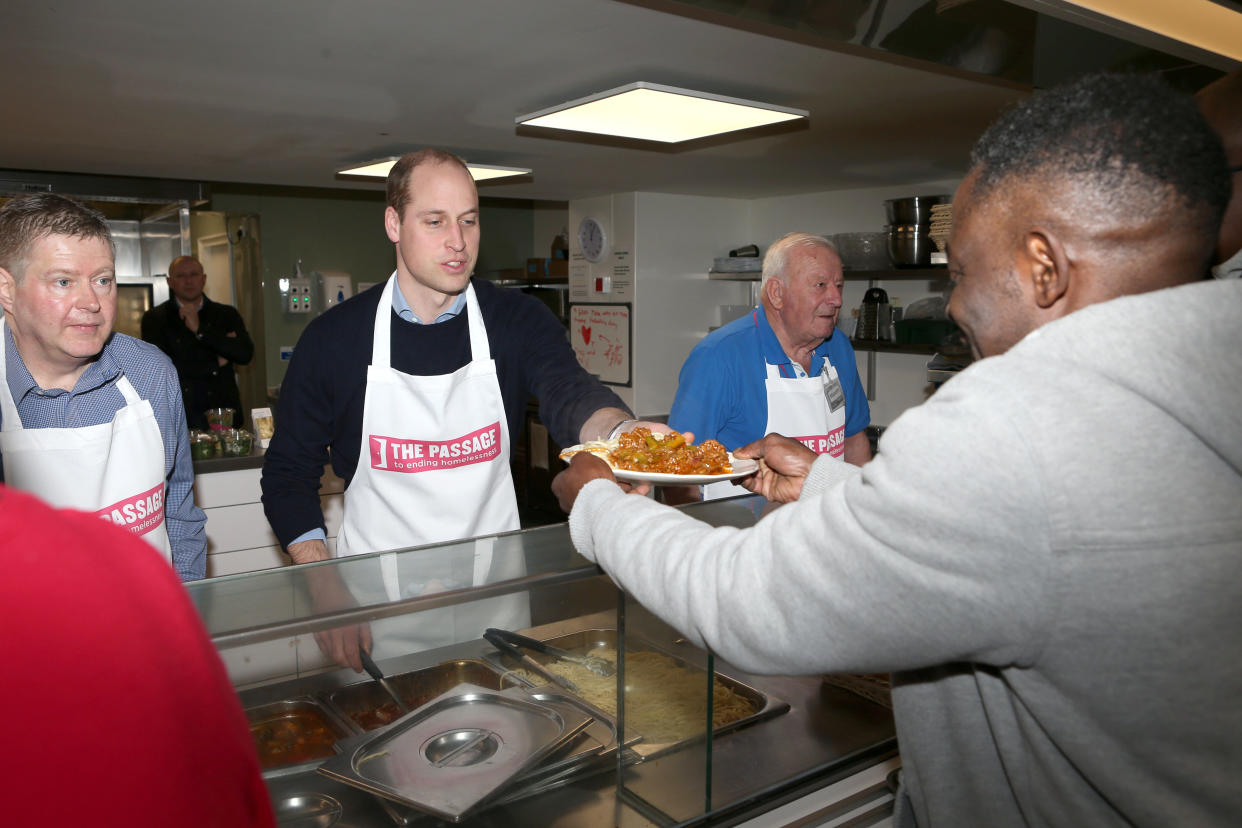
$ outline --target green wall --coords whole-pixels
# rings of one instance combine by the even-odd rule
[[[259,215],[265,333],[264,354],[269,385],[278,385],[283,379],[287,363],[280,361],[280,347],[294,345],[311,316],[284,314],[277,280],[292,276],[300,258],[305,276],[315,271],[345,271],[353,277],[355,288],[359,282],[379,282],[389,277],[395,265],[394,250],[383,229],[384,196],[381,191],[346,190],[219,184],[212,186],[210,209],[228,213],[250,213]],[[535,253],[535,202],[482,197],[480,201],[482,238],[476,273],[485,277],[506,269],[524,269],[527,257],[546,256],[550,239],[542,242]]]

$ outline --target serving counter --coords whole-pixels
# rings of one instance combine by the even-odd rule
[[[274,718],[318,711],[335,732],[320,756],[265,756],[265,774],[280,824],[338,826],[434,825],[454,821],[473,826],[600,826],[783,824],[816,812],[815,824],[880,824],[892,808],[886,776],[897,764],[892,716],[884,705],[816,678],[751,675],[693,646],[618,590],[600,569],[574,552],[565,523],[470,540],[212,579],[187,585],[229,672],[260,744]],[[366,774],[407,735],[414,740],[441,708],[533,710],[559,697],[564,729],[579,712],[564,713],[567,699],[587,711],[557,745],[519,757],[503,787],[456,811],[426,794],[444,783],[395,789]],[[520,631],[571,650],[610,645],[617,675],[604,685],[617,691],[601,703],[579,687],[577,697],[545,679],[546,671],[570,677],[555,658],[541,655],[539,675],[513,661],[480,635],[498,607],[511,612],[515,603],[524,611]],[[420,684],[424,695],[404,699],[413,712],[369,723],[358,715],[357,699],[378,699],[379,686],[364,675],[326,665],[313,637],[316,632],[367,623],[375,638],[376,662],[400,693]],[[666,691],[641,684],[643,663],[640,653],[668,664],[669,676],[689,682],[696,707],[687,732],[652,734],[658,725],[636,713],[647,694]],[[418,757],[449,781],[501,763],[506,731],[498,727],[455,748],[441,738],[416,745]],[[750,526],[765,501],[751,496],[684,507],[713,525]],[[722,685],[744,700],[742,718],[720,719]],[[465,743],[471,728],[458,728],[450,732]],[[659,727],[672,716],[657,705]],[[496,753],[467,758],[489,744]]]

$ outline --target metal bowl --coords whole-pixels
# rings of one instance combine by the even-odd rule
[[[896,225],[889,228],[888,243],[888,254],[894,266],[902,267],[926,266],[930,264],[930,256],[935,246],[927,232],[916,225]]]
[[[885,200],[885,206],[888,224],[893,225],[920,225],[926,228],[930,222],[932,205],[951,202],[951,195],[931,195],[929,196],[918,196]]]

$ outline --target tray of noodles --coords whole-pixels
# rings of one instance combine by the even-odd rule
[[[641,759],[648,759],[676,749],[703,735],[706,705],[702,670],[632,635],[628,638],[625,664],[627,741],[631,732],[641,740],[631,748]],[[718,735],[788,712],[789,704],[718,671],[713,686],[713,733]],[[549,656],[531,653],[549,671],[565,676],[578,686],[585,701],[615,720],[617,712],[617,676],[599,676],[584,667]],[[617,663],[617,632],[610,629],[592,629],[540,640],[579,655],[593,654]],[[505,677],[516,676],[534,686],[547,683],[543,678],[510,663],[496,650],[484,654],[484,658],[507,670]]]
[[[567,448],[558,455],[567,463],[576,453],[589,452],[608,463],[617,479],[632,482],[645,482],[663,485],[694,485],[741,478],[754,473],[758,468],[757,460],[736,458],[714,439],[698,444],[689,443],[681,433],[656,434],[640,426],[613,439],[592,441]]]

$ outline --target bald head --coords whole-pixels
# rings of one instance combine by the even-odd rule
[[[202,298],[206,277],[203,267],[197,259],[191,256],[179,256],[169,264],[167,281],[171,292],[182,304],[190,304],[197,303]]]

